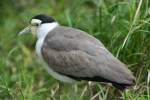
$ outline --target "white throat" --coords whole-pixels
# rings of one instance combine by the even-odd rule
[[[57,22],[52,22],[54,23],[47,23],[43,24],[38,28],[37,33],[37,38],[40,39],[38,38],[43,38],[51,31],[59,25]]]

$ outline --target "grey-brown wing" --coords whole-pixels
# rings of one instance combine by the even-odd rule
[[[94,38],[87,35],[83,32],[75,29],[61,27],[56,29],[49,33],[45,40],[42,50],[43,57],[45,60],[53,70],[61,74],[66,75],[73,78],[80,79],[88,79],[94,81],[104,81],[120,83],[125,84],[131,84],[133,81],[133,77],[130,71],[126,68],[124,64],[122,63],[117,59],[109,52],[108,52],[102,44]]]

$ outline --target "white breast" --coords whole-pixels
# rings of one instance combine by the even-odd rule
[[[50,23],[41,25],[41,26],[38,30],[37,35],[38,39],[36,45],[36,52],[39,57],[41,61],[44,65],[44,66],[49,73],[50,74],[55,78],[61,81],[72,83],[76,81],[70,78],[59,74],[54,71],[50,68],[51,67],[47,65],[49,64],[45,63],[45,62],[42,55],[41,51],[42,45],[43,47],[43,43],[47,34],[51,31],[58,26],[58,23],[54,22],[56,23]]]

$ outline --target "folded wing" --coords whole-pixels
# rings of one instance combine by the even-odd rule
[[[134,78],[130,71],[127,69],[125,65],[116,58],[106,49],[102,43],[93,37],[82,31],[76,29],[64,27],[58,27],[49,33],[45,40],[42,50],[43,57],[50,67],[55,71],[61,74],[77,80],[82,80],[97,81],[108,82],[112,83],[117,87],[121,88],[125,88],[125,86],[132,85],[134,80]]]

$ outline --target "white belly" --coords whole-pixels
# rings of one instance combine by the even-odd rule
[[[45,68],[48,72],[50,75],[51,75],[55,78],[61,81],[67,82],[70,83],[72,83],[76,81],[70,78],[59,74],[51,69],[49,65],[48,67],[48,65],[44,60],[42,55],[41,50],[45,37],[40,37],[42,38],[39,38],[36,44],[36,52],[40,59],[40,60],[43,64]]]

